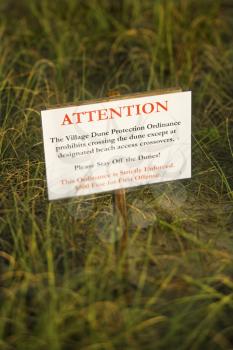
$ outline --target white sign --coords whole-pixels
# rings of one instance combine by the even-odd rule
[[[168,93],[161,95],[153,95],[122,98],[115,100],[98,102],[42,111],[42,121],[48,190],[49,200],[90,194],[142,185],[191,177],[191,92],[184,92]]]

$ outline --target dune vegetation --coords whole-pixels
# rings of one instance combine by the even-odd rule
[[[233,86],[233,3],[229,0],[122,0],[118,1],[104,0],[40,0],[0,0],[0,147],[1,151],[0,214],[0,350],[169,350],[217,350],[233,348]],[[84,100],[105,97],[111,89],[122,94],[179,87],[193,91],[192,131],[192,178],[131,189],[126,192],[129,229],[129,241],[125,253],[120,257],[115,254],[116,236],[116,220],[111,193],[48,202],[47,193],[40,110]]]

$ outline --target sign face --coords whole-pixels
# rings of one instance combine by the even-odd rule
[[[191,177],[191,91],[161,94],[157,95],[145,94],[98,102],[42,111],[42,121],[48,191],[49,200],[85,195],[148,184],[156,183]]]

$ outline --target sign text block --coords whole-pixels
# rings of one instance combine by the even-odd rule
[[[191,91],[155,95],[120,98],[116,100],[103,101],[87,104],[47,110],[41,112],[49,199],[52,200],[90,194],[124,188],[191,177]]]

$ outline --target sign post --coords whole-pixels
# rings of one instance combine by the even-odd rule
[[[119,190],[114,191],[113,196],[113,201],[114,215],[116,215],[116,225],[115,234],[117,235],[115,244],[115,248],[116,256],[121,258],[124,254],[126,250],[128,241],[128,227],[127,210],[126,197],[126,193],[125,189],[121,189]]]
[[[117,258],[120,257],[120,258],[125,254],[127,246],[128,240],[128,220],[127,211],[126,194],[126,190],[124,189],[118,189],[113,192],[113,206],[114,214],[116,217],[116,222],[115,233],[116,237],[115,242],[115,254]],[[109,91],[108,96],[111,97],[117,97],[121,94],[117,91]],[[124,258],[126,258],[125,255]]]

